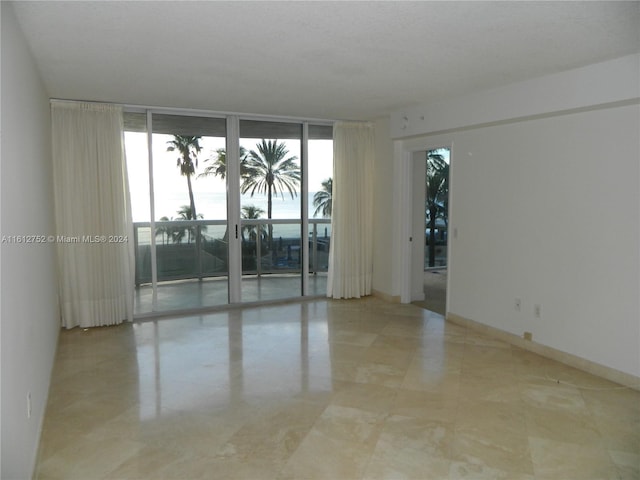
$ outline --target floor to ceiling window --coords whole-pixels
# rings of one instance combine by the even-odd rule
[[[326,291],[326,276],[330,235],[332,158],[332,125],[309,125],[303,122],[270,121],[142,111],[125,113],[125,141],[133,213],[136,263],[136,314],[143,315],[155,312],[190,310],[233,303],[284,299],[304,295],[323,295]]]
[[[270,300],[290,297],[302,294],[302,244],[301,240],[302,198],[302,156],[301,152],[302,124],[244,120],[240,120],[240,172],[239,185],[241,196],[243,277],[242,300]]]
[[[331,126],[323,125],[309,125],[308,146],[308,203],[309,221],[307,234],[309,239],[309,271],[308,294],[313,295],[325,295],[327,291],[327,278],[331,232],[332,192],[333,170],[333,134]]]

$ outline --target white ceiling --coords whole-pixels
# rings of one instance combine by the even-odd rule
[[[330,119],[370,119],[407,106],[494,87],[640,52],[640,2],[289,2],[137,1],[67,2],[16,2],[13,6],[51,97]]]

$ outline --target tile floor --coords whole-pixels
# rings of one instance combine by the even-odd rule
[[[444,321],[442,316],[411,305],[390,304],[374,298],[343,301],[318,300],[243,309],[89,330],[62,331],[35,475],[40,479],[393,479],[631,479],[640,477],[640,392],[628,389]]]

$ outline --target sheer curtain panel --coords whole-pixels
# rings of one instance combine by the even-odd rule
[[[55,204],[60,305],[63,326],[67,328],[112,325],[133,319],[133,254],[131,233],[132,229],[123,142],[123,116],[121,107],[110,105],[53,101],[52,106],[52,120]]]
[[[334,127],[334,177],[333,184],[332,235],[329,259],[329,268],[327,296],[335,298],[357,298],[371,294],[371,288],[373,257],[373,192],[374,140],[373,127],[370,123],[350,122],[337,122]]]

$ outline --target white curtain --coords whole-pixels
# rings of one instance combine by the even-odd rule
[[[352,122],[337,122],[334,126],[334,171],[332,201],[332,234],[329,261],[327,296],[335,298],[357,298],[371,294],[371,288],[373,257],[373,192],[374,144],[373,126],[368,123]]]
[[[112,325],[133,319],[133,261],[132,228],[123,141],[123,116],[121,107],[110,105],[53,101],[52,106],[52,128],[54,185],[60,306],[63,326],[67,328]]]

